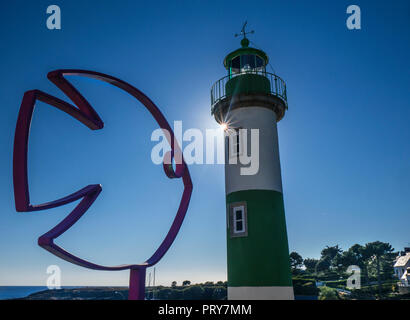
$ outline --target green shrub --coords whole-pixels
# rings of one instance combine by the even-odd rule
[[[372,285],[370,286],[363,286],[359,289],[352,290],[352,297],[355,298],[359,298],[363,296],[366,297],[375,295],[379,293],[379,290],[378,285]],[[383,283],[381,287],[381,293],[384,294],[392,292],[392,284],[390,283]]]
[[[325,281],[326,286],[334,288],[345,288],[346,286],[346,279],[341,279],[343,280],[335,280],[329,281]]]
[[[216,286],[213,292],[212,298],[210,299],[215,300],[226,300],[227,298],[227,290],[225,286]]]
[[[296,277],[292,279],[293,282],[294,294],[297,295],[318,296],[319,292],[318,288],[316,287],[315,280],[313,279],[309,279],[309,280]]]
[[[337,290],[329,287],[323,286],[325,287],[320,287],[319,301],[320,300],[338,300],[339,298],[339,296]]]

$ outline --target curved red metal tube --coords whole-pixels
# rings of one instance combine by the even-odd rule
[[[158,108],[145,94],[131,85],[112,76],[92,71],[69,69],[51,71],[46,77],[65,93],[78,108],[73,105],[39,90],[28,91],[24,94],[19,113],[15,131],[13,161],[13,179],[16,211],[21,212],[27,212],[43,210],[58,207],[82,199],[78,205],[58,224],[51,230],[39,237],[38,244],[42,247],[60,258],[83,267],[97,270],[114,271],[130,269],[130,278],[129,299],[145,299],[145,276],[146,268],[155,264],[163,257],[174,241],[181,226],[187,211],[193,187],[188,168],[183,159],[182,152],[167,121]],[[70,82],[63,77],[66,75],[77,75],[97,79],[111,84],[122,89],[140,101],[152,115],[165,134],[171,147],[171,152],[164,157],[163,167],[166,175],[170,178],[182,178],[184,189],[178,210],[173,222],[165,238],[151,257],[141,264],[131,264],[116,266],[105,266],[92,263],[73,255],[54,243],[55,239],[65,232],[80,219],[96,199],[102,190],[100,185],[90,185],[63,198],[46,203],[36,205],[30,204],[27,164],[27,156],[29,136],[29,131],[36,100],[42,101],[67,113],[93,130],[103,129],[104,124],[96,112],[88,102]],[[172,166],[172,160],[177,153],[178,159],[175,170]]]

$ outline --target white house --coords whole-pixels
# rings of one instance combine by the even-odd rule
[[[405,248],[405,254],[401,256],[398,256],[394,265],[394,270],[395,274],[398,278],[400,280],[399,285],[401,288],[409,290],[410,286],[410,248]]]

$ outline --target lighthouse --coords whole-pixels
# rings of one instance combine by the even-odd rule
[[[288,243],[283,199],[278,140],[277,123],[283,118],[288,107],[285,82],[278,76],[265,70],[270,58],[261,50],[251,47],[244,24],[242,34],[241,47],[226,56],[223,63],[228,75],[215,82],[211,90],[211,113],[225,131],[225,175],[228,296],[229,300],[243,299],[282,300],[294,299],[290,268]],[[248,163],[246,166],[241,159],[248,157],[252,151],[251,159],[257,164]]]

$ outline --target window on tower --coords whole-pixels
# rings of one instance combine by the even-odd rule
[[[228,142],[227,149],[229,153],[229,157],[230,159],[239,157],[239,156],[243,154],[244,147],[243,144],[243,139],[242,135],[247,133],[240,133],[240,129],[243,129],[240,127],[236,128],[230,128],[227,133]]]
[[[239,155],[240,153],[240,140],[239,129],[236,129],[234,134],[232,136],[232,141],[231,148],[233,148],[229,151],[231,151],[231,155],[235,157]]]
[[[230,206],[230,210],[228,228],[230,229],[230,233],[231,237],[243,237],[248,235],[247,228],[247,213],[246,202],[240,202],[238,203],[232,203]]]

